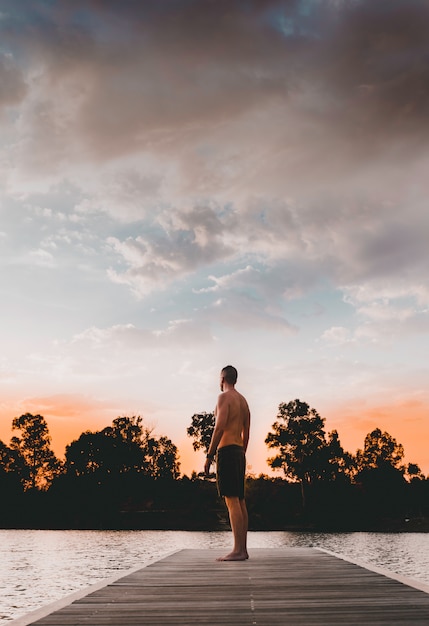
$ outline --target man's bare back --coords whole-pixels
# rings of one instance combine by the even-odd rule
[[[223,431],[218,445],[218,449],[229,445],[238,445],[243,447],[246,452],[249,436],[250,414],[247,402],[243,395],[234,389],[230,389],[221,393],[215,410],[216,421],[221,415],[225,414],[223,422]]]
[[[219,494],[224,497],[228,510],[234,538],[234,546],[232,552],[217,560],[228,561],[239,561],[248,559],[247,542],[248,516],[244,498],[245,454],[248,445],[250,425],[250,413],[247,401],[235,388],[237,372],[233,366],[227,366],[221,371],[220,384],[222,393],[218,397],[217,405],[215,411],[215,426],[208,451],[205,466],[205,474],[209,474],[211,464],[214,460],[216,451],[218,451],[218,459],[217,474]]]

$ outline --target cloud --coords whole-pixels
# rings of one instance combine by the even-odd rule
[[[241,268],[231,274],[222,276],[221,277],[209,276],[208,278],[215,283],[213,286],[196,290],[196,293],[207,293],[219,291],[235,285],[249,286],[251,279],[260,276],[260,271],[247,264],[246,268]]]
[[[313,165],[327,174],[330,163],[361,165],[388,152],[395,158],[395,150],[423,149],[425,144],[421,129],[427,127],[428,71],[423,61],[429,49],[424,25],[428,18],[427,5],[422,1],[399,0],[393,9],[389,2],[314,3],[303,10],[303,3],[271,2],[245,4],[240,0],[214,2],[158,3],[152,0],[142,3],[102,3],[82,3],[80,15],[75,6],[46,10],[42,5],[23,11],[10,5],[1,22],[2,39],[19,60],[29,82],[21,129],[27,132],[26,148],[39,143],[39,167],[82,157],[101,161],[137,151],[174,151],[179,146],[209,146],[219,127],[241,121],[255,112],[266,111],[268,117],[260,127],[268,126],[271,136],[276,128],[276,143],[292,170]],[[260,133],[253,133],[252,146],[261,156]],[[297,148],[301,147],[295,156],[289,150]]]
[[[426,32],[429,10],[424,0],[337,2],[226,2],[149,2],[65,2],[58,6],[6,4],[0,27],[5,52],[0,69],[10,87],[11,114],[2,162],[3,175],[10,188],[56,183],[67,176],[79,190],[72,212],[83,228],[92,218],[108,216],[104,233],[109,279],[129,287],[139,298],[198,274],[200,296],[218,293],[218,302],[227,303],[226,292],[242,314],[240,290],[257,301],[267,296],[277,311],[282,299],[297,297],[324,283],[343,291],[356,308],[360,305],[351,293],[403,292],[413,299],[421,298],[427,272],[427,155],[428,43]],[[51,254],[56,239],[47,237],[41,250]],[[359,314],[371,317],[371,299]]]
[[[425,337],[429,330],[429,315],[428,310],[422,311],[417,311],[410,309],[405,310],[391,306],[390,311],[385,320],[379,318],[374,320],[373,317],[369,317],[366,321],[357,327],[354,334],[357,340],[367,342],[379,343],[391,346],[405,341],[407,337],[416,336]],[[373,310],[370,315],[373,316]]]
[[[166,329],[152,331],[158,343],[166,347],[171,347],[171,345],[176,345],[178,341],[182,346],[200,344],[208,344],[213,342],[214,338],[210,329],[210,324],[200,319],[179,319],[170,321]]]
[[[342,402],[362,409],[361,398],[374,397],[367,406],[379,406],[406,386],[411,394],[427,387],[424,339],[428,330],[429,291],[427,286],[428,180],[429,10],[426,0],[295,0],[189,0],[20,2],[3,0],[1,13],[0,114],[1,259],[9,270],[0,274],[6,319],[3,342],[12,356],[0,375],[31,402],[61,420],[61,411],[75,424],[72,403],[82,397],[82,429],[106,409],[84,398],[110,398],[112,407],[151,406],[155,414],[185,432],[184,416],[211,406],[213,385],[224,362],[236,362],[260,423],[275,416],[274,402],[300,396],[313,405]],[[258,380],[267,392],[261,395],[249,381]],[[55,399],[58,388],[70,396]]]
[[[210,318],[218,324],[228,328],[232,328],[237,331],[261,330],[263,329],[273,333],[279,332],[288,335],[293,335],[299,329],[288,321],[282,312],[272,305],[245,293],[230,292],[226,296],[218,298],[211,306],[209,312]]]
[[[166,288],[172,281],[197,270],[201,266],[205,266],[234,256],[234,249],[223,241],[225,226],[211,207],[196,207],[186,211],[176,211],[164,212],[159,216],[157,224],[149,226],[150,230],[136,237],[128,237],[124,242],[113,236],[106,241],[117,254],[121,257],[128,267],[123,273],[110,268],[109,275],[113,281],[130,285],[137,295],[143,295],[155,288]]]
[[[321,339],[331,344],[338,345],[342,345],[347,343],[351,341],[351,335],[350,330],[344,327],[340,326],[335,326],[328,329],[323,333]]]
[[[23,74],[19,67],[16,64],[11,54],[4,54],[0,54],[0,82],[1,86],[0,97],[0,107],[3,108],[19,105],[25,97],[27,90]]]
[[[169,321],[165,327],[152,330],[137,327],[132,324],[120,324],[105,328],[91,327],[75,335],[71,342],[70,347],[86,348],[92,350],[100,350],[106,353],[112,352],[119,353],[124,350],[132,352],[140,352],[145,350],[170,349],[173,345],[185,347],[191,344],[197,347],[201,342],[205,343],[213,341],[208,326],[191,319],[177,319]]]
[[[397,268],[397,277],[393,276],[387,281],[383,281],[376,277],[372,280],[368,279],[344,289],[344,300],[355,308],[358,324],[354,331],[355,340],[388,343],[389,344],[413,335],[423,335],[427,333],[429,326],[429,292],[423,278],[420,274],[423,270],[423,263],[421,268],[415,268],[415,275],[414,280],[401,275],[401,269]]]
[[[40,248],[38,249],[30,250],[25,258],[21,258],[19,262],[26,264],[33,265],[44,268],[55,268],[55,261],[54,257],[51,253],[46,250]]]
[[[83,218],[89,214],[107,214],[119,221],[127,223],[142,220],[163,207],[162,188],[163,176],[150,160],[144,168],[141,160],[138,170],[130,166],[116,164],[115,168],[109,167],[99,170],[99,179],[95,185],[91,181],[86,182],[86,195],[75,207],[75,212]]]

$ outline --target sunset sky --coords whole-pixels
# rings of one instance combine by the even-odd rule
[[[276,417],[278,405],[299,397],[326,418],[326,430],[338,429],[343,448],[353,453],[363,445],[365,435],[378,426],[404,445],[407,462],[416,462],[429,474],[429,37],[429,4],[423,0],[91,0],[1,0],[0,5],[0,347],[0,440],[10,442],[12,418],[28,411],[45,416],[57,455],[84,430],[102,429],[119,415],[141,415],[158,435],[168,435],[179,448],[183,472],[202,471],[203,457],[193,451],[186,430],[194,413],[214,410],[221,366],[231,363],[239,369],[238,389],[248,398],[253,419],[248,461],[252,473],[268,472],[265,438]]]

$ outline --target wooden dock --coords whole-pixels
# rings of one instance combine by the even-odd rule
[[[141,626],[150,625],[165,626],[196,625],[267,626],[286,625],[290,626],[381,625],[429,625],[429,593],[404,583],[394,578],[352,563],[329,553],[313,548],[287,548],[283,549],[254,549],[250,551],[250,560],[243,562],[216,562],[215,558],[224,552],[216,550],[182,550],[148,566],[128,574],[35,621],[16,621],[16,624],[36,624],[40,626]]]

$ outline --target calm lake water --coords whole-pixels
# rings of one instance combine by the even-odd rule
[[[144,566],[182,548],[231,548],[231,532],[135,531],[62,531],[0,530],[0,624],[4,624],[13,619],[99,581],[119,574],[137,566]],[[408,534],[360,533],[337,534],[286,532],[249,532],[249,549],[256,548],[275,548],[301,546],[311,546],[323,548],[352,559],[368,563],[429,584],[429,534],[412,533]]]

